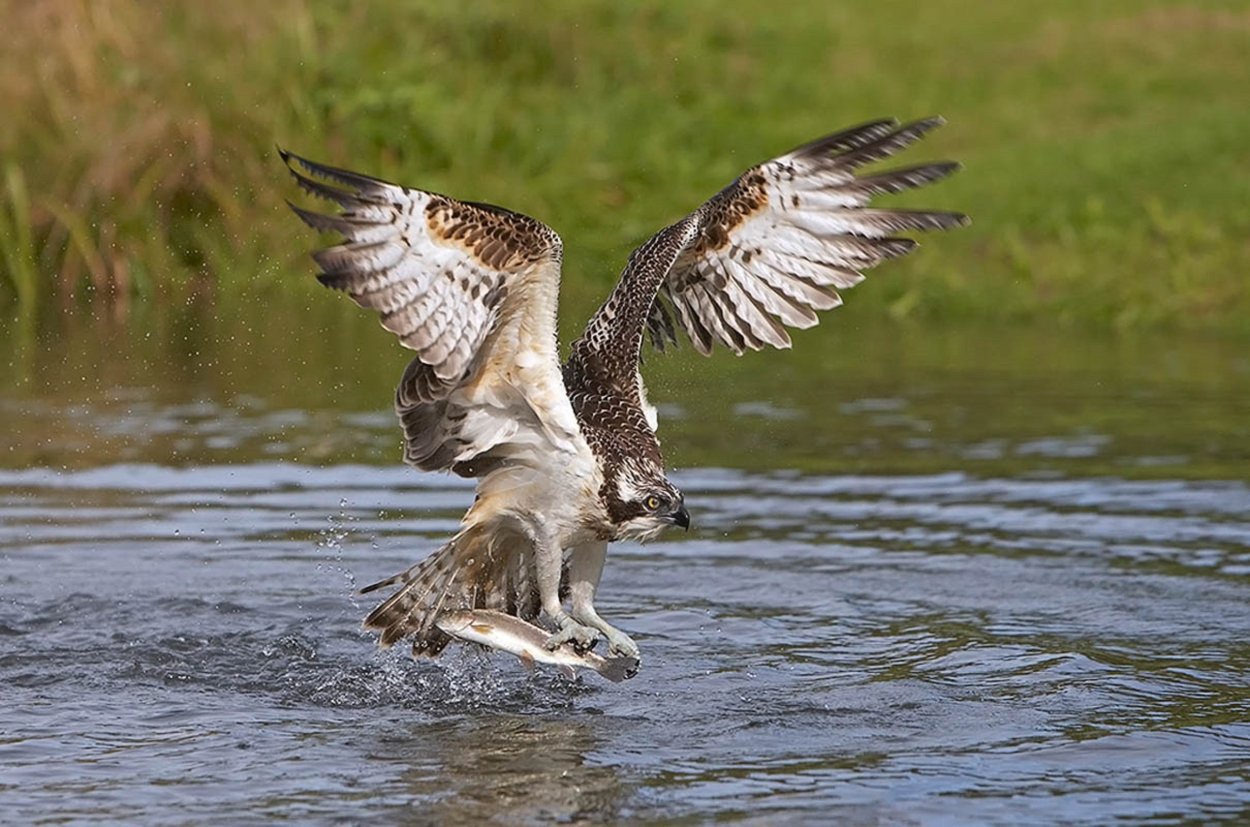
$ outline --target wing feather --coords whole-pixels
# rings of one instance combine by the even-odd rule
[[[742,353],[753,339],[749,339],[744,322],[729,304],[726,288],[722,288],[713,293],[705,288],[710,303],[715,312],[723,333],[727,335],[732,347],[736,353]]]
[[[705,356],[711,354],[713,343],[712,335],[700,314],[696,312],[693,301],[684,290],[679,293],[673,293],[668,296],[677,312],[678,317],[697,351]]]
[[[758,351],[766,344],[781,348],[788,347],[789,340],[783,327],[767,312],[762,300],[751,294],[750,290],[755,279],[734,260],[730,259],[725,264],[730,276],[726,284],[725,293],[740,318],[749,325],[754,343],[751,348]]]
[[[732,345],[732,340],[724,325],[710,289],[708,282],[701,281],[694,284],[688,289],[687,294],[693,300],[692,305],[713,338],[727,344]]]
[[[302,190],[340,205],[340,213],[328,215],[291,205],[296,215],[313,229],[341,234],[343,242],[313,253],[321,283],[348,294],[358,305],[378,312],[382,325],[416,353],[396,389],[395,406],[405,430],[405,459],[426,470],[454,469],[473,476],[499,466],[498,462],[473,462],[485,454],[517,460],[516,455],[540,447],[579,451],[584,447],[561,379],[555,346],[555,315],[562,249],[559,237],[541,222],[501,208],[406,187],[280,152]]]
[[[779,349],[790,348],[791,341],[784,325],[778,320],[791,312],[791,305],[759,279],[752,276],[749,272],[744,271],[734,279],[737,287],[751,303],[754,308],[754,316],[761,340]]]
[[[676,309],[676,319],[700,353],[708,354],[717,342],[738,353],[756,342],[787,348],[791,342],[783,327],[805,328],[818,323],[816,312],[834,308],[843,301],[837,291],[862,282],[865,270],[914,250],[916,241],[894,235],[901,232],[943,230],[965,225],[969,219],[959,212],[867,207],[873,196],[900,192],[938,181],[960,168],[953,162],[934,162],[857,177],[858,168],[891,156],[914,143],[943,122],[937,117],[901,126],[894,120],[878,120],[813,141],[749,170],[693,213],[699,232],[657,285],[657,304],[668,302]],[[666,336],[659,313],[652,311],[647,318],[653,340]],[[760,324],[761,311],[773,324]]]

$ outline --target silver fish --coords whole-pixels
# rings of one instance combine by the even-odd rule
[[[567,678],[573,678],[576,667],[592,669],[614,683],[631,678],[637,673],[639,661],[632,657],[605,658],[592,652],[578,655],[568,643],[553,651],[544,647],[550,633],[517,617],[493,610],[459,610],[441,613],[434,624],[446,634],[464,641],[482,644],[517,656],[530,669],[538,662],[556,665]]]

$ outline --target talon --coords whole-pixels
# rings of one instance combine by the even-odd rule
[[[549,650],[555,650],[565,643],[569,643],[578,655],[583,655],[591,650],[599,640],[599,632],[592,628],[581,624],[566,616],[560,620],[560,630],[548,638],[545,642],[545,647]]]
[[[626,634],[616,629],[605,633],[609,643],[609,656],[616,657],[629,657],[640,663],[640,650],[634,641]]]

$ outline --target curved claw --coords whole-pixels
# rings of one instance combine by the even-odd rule
[[[584,625],[567,616],[560,621],[560,630],[546,639],[545,646],[548,650],[554,650],[566,643],[570,643],[577,654],[584,654],[592,649],[598,641],[600,636],[596,629]]]
[[[628,635],[610,626],[604,634],[609,644],[609,657],[629,657],[640,663],[641,658],[639,647]]]

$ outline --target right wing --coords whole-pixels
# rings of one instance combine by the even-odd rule
[[[539,221],[495,206],[465,202],[313,162],[280,150],[282,158],[303,190],[338,204],[343,210],[332,216],[290,206],[313,229],[340,233],[346,241],[313,254],[322,284],[346,292],[358,305],[379,312],[382,325],[416,353],[396,391],[395,407],[405,429],[405,460],[425,470],[453,470],[468,476],[479,476],[498,464],[491,462],[519,446],[579,449],[580,435],[559,374],[555,325],[562,247],[558,234]]]

